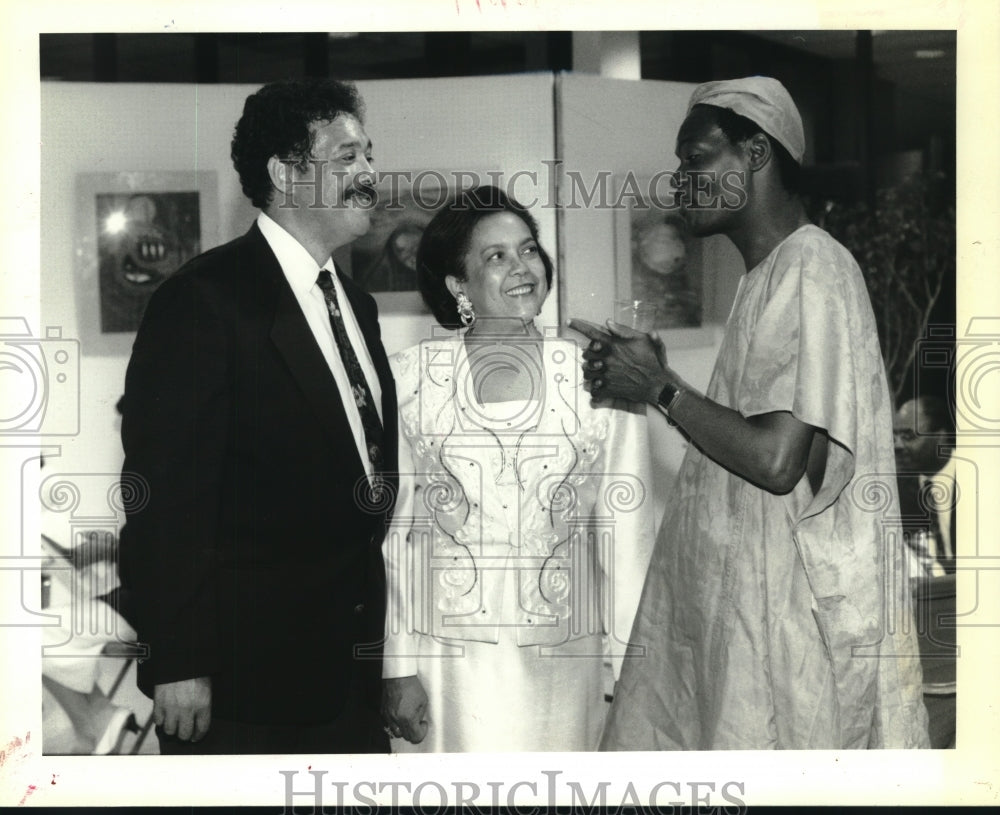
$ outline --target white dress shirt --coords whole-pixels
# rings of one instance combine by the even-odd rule
[[[361,416],[355,401],[349,378],[336,343],[323,293],[317,282],[320,269],[308,251],[289,233],[262,211],[257,220],[259,228],[275,255],[334,378],[342,400],[362,462],[368,475],[372,475]],[[380,418],[382,420],[382,395],[379,380],[366,344],[346,294],[337,276],[333,261],[329,257],[322,267],[331,273],[347,334],[365,376]]]
[[[926,496],[929,511],[936,515],[937,528],[928,540],[930,548],[929,554],[932,560],[932,577],[947,573],[942,563],[953,562],[956,555],[955,543],[952,539],[952,516],[955,511],[956,491],[956,460],[953,453],[943,467],[936,473],[929,476],[921,475],[919,481],[922,495]]]

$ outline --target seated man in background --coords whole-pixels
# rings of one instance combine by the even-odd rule
[[[955,476],[954,445],[954,426],[947,402],[940,397],[923,395],[905,402],[895,414],[893,428],[901,513],[905,537],[916,566],[911,571],[911,576],[938,576],[955,571],[955,505],[957,497]]]

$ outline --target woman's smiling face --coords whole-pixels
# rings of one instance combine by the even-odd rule
[[[531,322],[538,314],[548,293],[545,267],[538,246],[527,224],[511,212],[499,212],[482,218],[474,228],[464,260],[466,279],[462,281],[449,275],[447,282],[453,295],[462,290],[472,302],[478,320],[490,320],[487,329],[503,329],[504,321],[517,321],[518,326]]]

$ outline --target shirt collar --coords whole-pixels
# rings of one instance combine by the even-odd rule
[[[316,283],[320,268],[310,254],[291,234],[262,211],[257,218],[258,226],[276,257],[291,287],[297,295],[307,293]],[[336,280],[335,268],[331,257],[321,267],[329,270]]]

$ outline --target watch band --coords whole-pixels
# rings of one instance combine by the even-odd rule
[[[670,415],[670,411],[674,408],[684,390],[672,383],[667,383],[661,391],[657,399],[657,404],[661,409],[670,424],[675,425]]]

